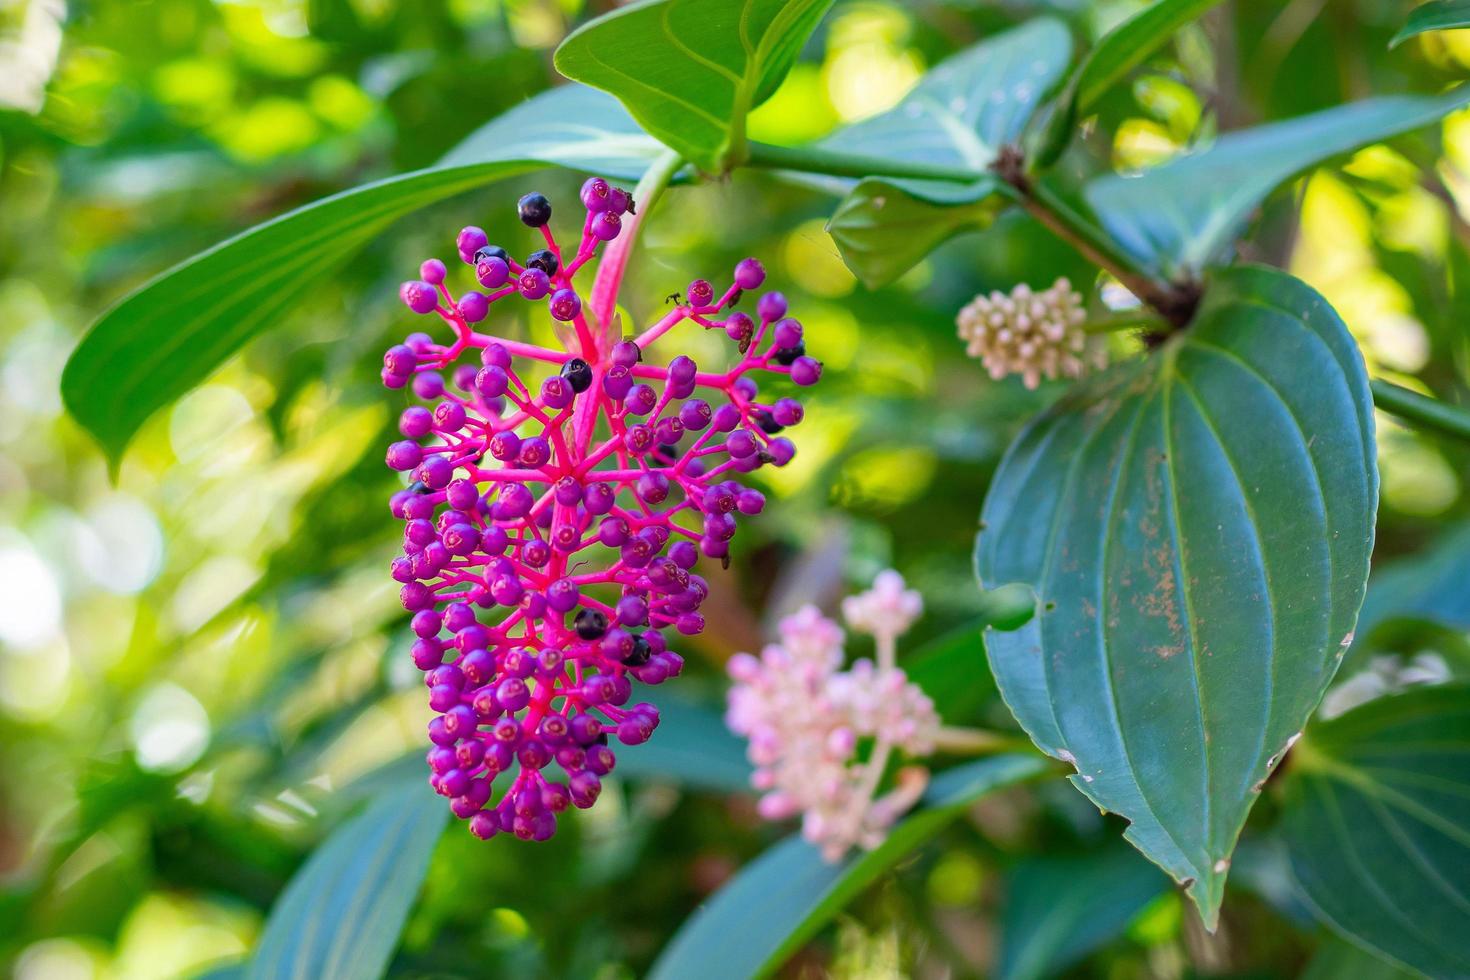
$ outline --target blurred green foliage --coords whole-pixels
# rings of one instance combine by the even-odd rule
[[[314,845],[422,743],[426,714],[386,564],[397,536],[384,502],[394,480],[379,461],[391,412],[375,374],[380,350],[403,331],[394,285],[470,221],[506,229],[512,201],[530,187],[571,195],[580,176],[556,171],[470,194],[404,221],[198,389],[147,424],[112,484],[101,454],[61,412],[56,381],[73,340],[106,306],[160,270],[261,220],[344,187],[430,163],[483,122],[556,82],[549,53],[573,27],[611,5],[577,0],[22,0],[0,5],[0,837],[0,965],[21,977],[186,977],[250,951],[266,911]],[[825,352],[828,375],[803,424],[802,455],[767,488],[779,502],[745,539],[731,574],[721,578],[683,690],[717,703],[723,657],[761,642],[764,622],[804,600],[827,601],[891,563],[925,594],[928,611],[915,641],[946,634],[985,611],[968,566],[975,522],[990,475],[1020,424],[1057,393],[989,381],[954,338],[953,314],[977,291],[1091,275],[1083,261],[1019,214],[952,242],[880,292],[862,290],[823,229],[833,203],[826,196],[743,171],[730,180],[675,190],[651,220],[625,296],[640,319],[690,279],[758,253]],[[699,900],[780,834],[758,823],[749,798],[631,778],[547,845],[481,844],[459,831],[443,838],[391,969],[397,976],[639,976]],[[1241,253],[1287,267],[1325,294],[1355,333],[1375,374],[1464,403],[1470,374],[1470,112],[1316,172],[1267,201]],[[1470,35],[1430,33],[1387,51],[1409,5],[1398,0],[1236,1],[1212,13],[1100,102],[1079,153],[1132,173],[1210,142],[1219,131],[1308,112],[1375,92],[1436,91],[1470,68]],[[978,975],[995,963],[1006,875],[1041,850],[1053,856],[1098,850],[1118,832],[1067,786],[1047,783],[990,799],[870,892],[789,966],[790,973]],[[1089,44],[1140,3],[840,0],[773,99],[750,119],[753,139],[799,143],[892,106],[946,54],[1038,13],[1055,13]],[[1118,977],[1295,972],[1319,941],[1262,863],[1227,899],[1221,933],[1207,937],[1169,893],[1079,967],[1080,975]],[[1470,452],[1379,418],[1383,491],[1377,554],[1409,557],[1466,517]],[[1446,625],[1377,630],[1366,652],[1438,650],[1464,664],[1465,638],[1449,617]],[[951,722],[1006,723],[977,644],[972,665],[984,703],[962,699]],[[1270,792],[1252,826],[1274,820]]]

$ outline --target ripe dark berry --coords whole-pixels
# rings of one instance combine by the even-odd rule
[[[765,433],[773,435],[782,431],[784,426],[777,422],[770,413],[764,410],[758,410],[754,413],[754,418],[758,425]]]
[[[504,248],[497,245],[485,245],[477,250],[474,254],[474,259],[477,264],[490,258],[497,258],[508,263],[509,261],[509,254]]]
[[[647,663],[651,657],[652,653],[649,643],[641,634],[634,638],[631,652],[626,657],[623,662],[630,667],[639,667]]]
[[[795,347],[779,349],[774,353],[773,358],[776,362],[784,366],[791,366],[797,359],[805,354],[805,347],[804,342],[799,342]]]
[[[551,205],[548,199],[542,194],[534,192],[521,197],[518,203],[518,212],[521,222],[530,227],[541,227],[547,224],[551,217]]]
[[[590,365],[584,360],[580,358],[574,358],[563,364],[560,374],[569,384],[574,392],[579,394],[585,391],[591,386],[593,375]]]
[[[528,258],[526,266],[539,268],[546,272],[548,276],[554,276],[558,267],[557,257],[548,249],[541,249],[532,253]]]
[[[574,622],[574,627],[579,637],[584,640],[590,641],[599,639],[606,633],[608,625],[607,617],[602,612],[592,609],[584,608],[577,613]]]

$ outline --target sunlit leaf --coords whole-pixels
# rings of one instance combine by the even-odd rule
[[[1313,114],[1224,135],[1213,145],[1135,176],[1107,175],[1088,183],[1084,194],[1105,228],[1125,250],[1142,263],[1167,276],[1188,276],[1223,258],[1261,202],[1282,183],[1332,157],[1434,122],[1470,102],[1470,85],[1436,96],[1388,96],[1342,105]]]
[[[1130,819],[1129,840],[1187,887],[1209,923],[1214,924],[1237,836],[1272,764],[1318,703],[1349,642],[1364,589],[1373,538],[1377,485],[1371,403],[1361,355],[1335,312],[1308,286],[1274,269],[1238,267],[1215,274],[1196,322],[1154,352],[1079,387],[1031,425],[1011,448],[987,495],[975,559],[982,586],[1029,581],[1038,595],[1039,615],[1018,632],[987,634],[989,657],[1006,701],[1038,746],[1078,768],[1073,782],[1101,808]]]
[[[935,68],[894,109],[842,130],[820,143],[823,148],[866,157],[969,169],[981,174],[993,164],[1002,148],[1016,144],[1036,109],[1065,72],[1071,50],[1070,35],[1058,21],[1040,17],[966,49]],[[988,174],[970,185],[916,180],[864,180],[841,203],[828,227],[848,264],[871,288],[887,283],[909,269],[937,245],[963,229],[986,227],[1004,202],[995,197],[1001,182]]]
[[[1470,861],[1470,687],[1425,687],[1374,701],[1312,728],[1294,751],[1287,776],[1284,826],[1293,872],[1306,895],[1322,916],[1348,939],[1390,960],[1434,977],[1470,976],[1470,892],[1465,873]]]
[[[449,817],[443,799],[432,793],[420,778],[388,790],[359,815],[340,827],[316,850],[292,880],[274,906],[246,975],[254,980],[297,978],[316,980],[361,980],[383,976],[428,868],[430,858]]]
[[[1038,756],[1006,755],[984,759],[936,776],[918,809],[898,824],[878,849],[854,855],[835,865],[824,862],[817,850],[797,836],[780,843],[747,866],[688,920],[661,954],[650,975],[654,978],[700,978],[741,980],[770,974],[875,879],[957,817],[967,805],[992,791],[1034,777],[1048,767]]]
[[[569,35],[556,52],[555,65],[563,75],[616,95],[645,129],[706,172],[721,173],[744,158],[746,115],[773,94],[833,0],[645,0],[622,7],[589,23]]]
[[[1410,38],[1426,32],[1470,27],[1470,0],[1431,0],[1414,8],[1410,13],[1403,26],[1390,41],[1390,48],[1395,47]]]
[[[636,176],[659,151],[657,142],[643,135],[615,102],[598,92],[571,86],[531,99],[474,134],[438,167],[370,183],[305,206],[249,230],[169,270],[118,303],[94,325],[68,360],[61,385],[67,409],[97,439],[114,463],[147,417],[197,385],[253,337],[277,325],[314,284],[341,267],[396,220],[435,202],[506,177],[554,163],[621,177]]]

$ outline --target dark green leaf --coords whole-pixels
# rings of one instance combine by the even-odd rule
[[[1352,941],[1398,963],[1435,977],[1470,976],[1470,887],[1465,872],[1470,866],[1470,686],[1425,687],[1374,701],[1315,727],[1293,752],[1283,821],[1293,872],[1309,900],[1329,923]]]
[[[1121,845],[1101,852],[1074,856],[1030,859],[1018,865],[1010,875],[996,976],[1000,980],[1033,980],[1055,975],[1119,935],[1146,906],[1168,888],[1168,880],[1136,852]]]
[[[317,849],[294,877],[273,908],[247,975],[253,979],[309,978],[313,980],[366,980],[383,974],[398,943],[398,937],[428,869],[430,857],[449,817],[444,801],[430,791],[421,776],[385,792],[362,813],[339,828]]]
[[[1432,31],[1470,27],[1470,0],[1431,0],[1413,9],[1401,29],[1390,42],[1390,48],[1395,47],[1404,41],[1419,34]]]
[[[1070,35],[1058,21],[1041,17],[968,48],[929,72],[912,92],[892,110],[840,131],[822,142],[823,148],[860,156],[986,171],[1003,147],[1017,144],[1034,111],[1064,73],[1071,53]],[[828,227],[848,264],[871,288],[894,280],[939,244],[964,228],[988,226],[1002,203],[995,196],[1001,185],[996,178],[988,176],[969,185],[919,180],[863,180],[840,206]]]
[[[995,178],[973,184],[978,200],[956,206],[939,205],[912,195],[894,182],[871,178],[862,181],[838,206],[827,226],[847,266],[870,288],[877,288],[898,278],[946,240],[965,229],[987,227],[1004,204],[993,192],[1000,183]]]
[[[652,978],[746,978],[768,975],[879,876],[958,816],[967,805],[992,791],[1038,775],[1047,768],[1040,757],[1007,755],[988,758],[941,774],[934,779],[918,809],[900,823],[878,849],[854,855],[835,865],[824,862],[818,852],[798,836],[776,845],[745,868],[684,924],[653,967]]]
[[[1298,980],[1407,980],[1411,980],[1418,975],[1403,970],[1346,942],[1333,938],[1327,938],[1319,947]]]
[[[1130,819],[1129,840],[1186,886],[1210,925],[1215,921],[1235,841],[1268,771],[1319,701],[1350,639],[1367,575],[1377,495],[1372,409],[1361,355],[1335,312],[1311,288],[1274,269],[1238,267],[1216,273],[1195,323],[1151,354],[1080,386],[1022,432],[1004,460],[987,497],[975,559],[982,586],[1029,581],[1038,595],[1040,613],[1020,631],[987,635],[988,653],[1004,698],[1038,746],[1078,767],[1073,782],[1098,805]]]
[[[1169,162],[1137,176],[1107,175],[1087,184],[1085,196],[1102,223],[1122,247],[1143,264],[1167,276],[1191,275],[1222,258],[1259,204],[1279,185],[1329,158],[1429,124],[1470,102],[1470,85],[1436,96],[1392,96],[1365,100],[1223,136],[1212,147]]]
[[[564,75],[616,95],[644,128],[704,171],[721,173],[744,160],[746,114],[772,95],[833,0],[646,0],[626,6],[591,22],[569,35],[555,53],[555,66]]]
[[[70,357],[63,376],[62,393],[69,411],[99,442],[114,464],[147,417],[200,383],[251,338],[276,325],[316,282],[339,268],[398,218],[466,190],[553,163],[625,177],[636,175],[661,150],[656,142],[641,134],[617,104],[599,92],[569,86],[528,101],[477,132],[448,157],[444,165],[367,184],[305,206],[245,232],[173,268],[122,300],[97,321]]]

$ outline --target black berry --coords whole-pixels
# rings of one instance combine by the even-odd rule
[[[577,614],[574,621],[574,627],[579,637],[584,640],[591,641],[601,638],[606,632],[608,625],[608,620],[602,612],[591,609],[583,608]]]
[[[531,253],[526,263],[527,267],[539,268],[549,276],[555,275],[558,267],[557,257],[548,249],[541,249]]]
[[[551,217],[551,205],[548,199],[542,194],[533,192],[522,197],[518,204],[518,211],[521,221],[529,227],[541,227],[547,224]]]
[[[572,358],[563,365],[560,372],[561,376],[567,381],[573,391],[580,394],[589,388],[593,379],[593,373],[589,364],[581,358]]]
[[[806,349],[803,341],[794,346],[796,347],[780,349],[775,352],[774,356],[774,360],[778,363],[784,366],[789,366],[800,357],[805,355]]]

